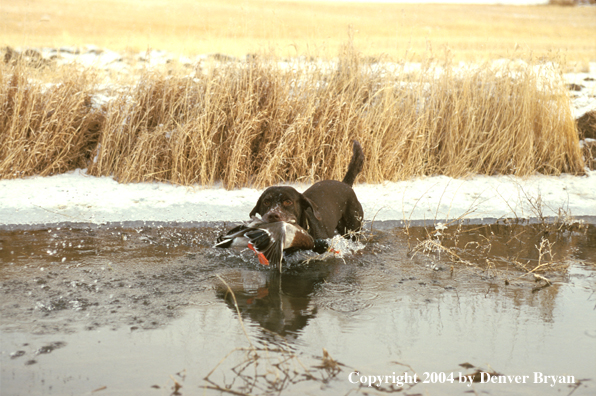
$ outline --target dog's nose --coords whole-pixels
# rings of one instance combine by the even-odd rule
[[[266,214],[263,219],[267,222],[272,223],[270,222],[274,222],[281,221],[281,217],[278,213],[274,212],[271,212]]]

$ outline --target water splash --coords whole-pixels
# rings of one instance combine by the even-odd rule
[[[288,265],[294,265],[300,263],[307,263],[311,261],[322,261],[331,258],[338,258],[342,259],[348,256],[350,256],[363,249],[366,246],[358,240],[347,239],[339,235],[337,235],[330,239],[327,239],[329,247],[327,251],[321,254],[316,253],[312,251],[299,251],[289,255],[285,255],[285,260]]]

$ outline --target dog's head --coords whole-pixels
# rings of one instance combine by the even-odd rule
[[[307,229],[306,220],[306,211],[310,209],[316,219],[320,220],[320,216],[316,204],[293,188],[286,186],[276,186],[267,188],[260,197],[256,205],[250,213],[251,218],[256,214],[260,214],[263,221],[268,222],[284,221],[284,222],[296,224]]]

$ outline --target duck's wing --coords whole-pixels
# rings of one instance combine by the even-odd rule
[[[217,242],[213,247],[224,248],[228,248],[234,246],[239,246],[238,243],[242,244],[246,247],[246,241],[240,241],[237,239],[247,239],[244,236],[245,232],[251,228],[246,225],[242,224],[228,231],[225,235],[221,235],[217,238]]]
[[[268,230],[264,229],[256,228],[245,231],[245,235],[251,244],[257,251],[262,252],[270,245],[273,238]]]
[[[277,222],[275,223],[267,223],[267,225],[256,228],[246,232],[245,235],[250,241],[256,251],[263,254],[269,262],[281,269],[281,263],[283,256],[284,244],[286,232],[285,222]]]
[[[222,248],[237,247],[246,247],[249,240],[244,236],[245,232],[265,223],[262,220],[255,216],[253,216],[250,221],[243,224],[237,226],[228,231],[225,235],[219,235],[216,243],[214,247]]]

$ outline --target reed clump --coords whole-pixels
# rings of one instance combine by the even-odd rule
[[[12,66],[0,68],[0,178],[14,178],[35,175],[46,176],[65,172],[73,169],[86,167],[92,151],[96,147],[103,123],[103,115],[94,109],[91,102],[92,90],[94,76],[92,72],[81,73],[64,70],[58,77],[52,72],[52,79],[58,78],[60,82],[31,82],[35,75],[39,75],[38,70],[19,63]]]
[[[185,185],[222,183],[227,189],[245,186],[261,187],[281,182],[342,179],[350,158],[352,140],[360,140],[367,159],[360,180],[371,183],[437,174],[459,177],[475,174],[512,174],[522,176],[538,172],[548,174],[583,173],[584,164],[566,87],[556,67],[538,63],[509,62],[504,65],[486,64],[464,70],[453,67],[447,58],[440,63],[430,59],[414,68],[408,62],[394,63],[365,60],[348,43],[336,62],[323,62],[301,59],[283,61],[273,56],[253,56],[244,61],[220,62],[214,68],[199,64],[192,73],[144,70],[133,85],[114,87],[111,100],[102,107],[89,105],[96,89],[85,71],[73,72],[57,87],[44,91],[43,84],[24,78],[23,66],[1,65],[0,172],[2,178],[62,172],[79,167],[88,167],[88,174],[112,176],[121,182],[164,181]],[[85,127],[93,120],[101,125],[95,129]]]

